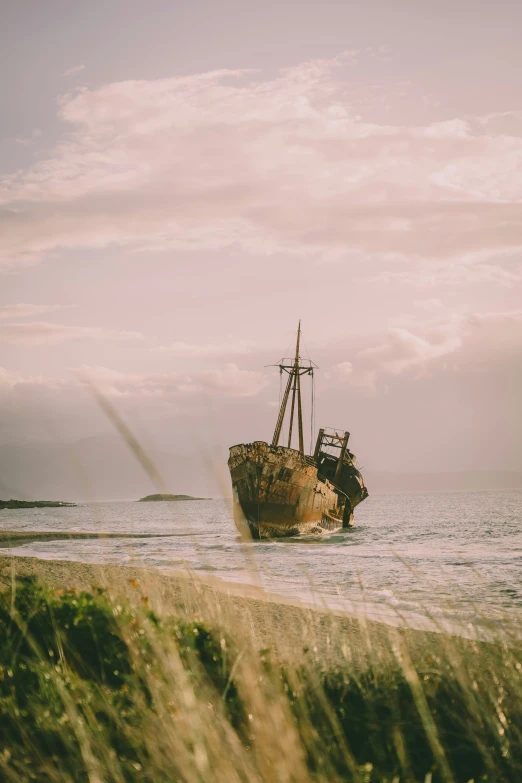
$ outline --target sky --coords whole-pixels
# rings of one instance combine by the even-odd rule
[[[517,0],[394,0],[328,0],[122,1],[0,0],[0,445],[69,442],[109,432],[111,427],[82,381],[94,383],[144,443],[177,454],[206,448],[224,454],[233,443],[272,439],[280,391],[279,371],[270,366],[290,351],[301,318],[306,354],[315,361],[316,425],[349,429],[353,451],[371,469],[397,471],[522,470],[522,84],[522,4]],[[310,391],[305,390],[308,444]]]

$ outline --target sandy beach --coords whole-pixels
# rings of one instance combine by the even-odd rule
[[[366,619],[363,613],[356,615],[301,603],[265,591],[252,585],[226,582],[210,576],[204,578],[189,572],[171,572],[127,566],[103,565],[12,556],[0,556],[0,584],[6,587],[15,576],[32,576],[53,590],[90,590],[94,587],[104,587],[115,600],[124,600],[149,606],[160,615],[177,615],[222,627],[256,649],[269,648],[283,659],[293,659],[302,652],[330,665],[349,661],[351,665],[364,669],[378,662],[385,669],[406,651],[418,668],[448,659],[454,666],[465,660],[468,666],[472,659],[477,666],[481,658],[495,655],[496,646],[446,634],[393,626]]]

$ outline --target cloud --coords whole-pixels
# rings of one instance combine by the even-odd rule
[[[376,383],[377,377],[377,373],[375,369],[365,369],[361,367],[354,368],[353,362],[347,361],[335,364],[331,371],[324,373],[327,380],[341,381],[343,383],[347,383],[352,387],[360,390],[371,395],[375,394],[377,390]]]
[[[495,364],[504,363],[508,366],[517,366],[522,359],[522,309],[507,312],[479,313],[456,317],[421,329],[391,328],[384,333],[368,338],[369,345],[356,353],[354,359],[334,365],[327,376],[374,395],[380,388],[385,390],[391,379],[410,374],[412,380],[448,372],[457,373],[471,370],[475,372],[492,372]]]
[[[1,342],[12,344],[35,345],[56,345],[72,340],[88,339],[103,340],[128,340],[143,339],[141,334],[134,332],[109,330],[98,327],[90,327],[72,326],[47,322],[30,322],[26,323],[11,323],[3,324],[0,329]]]
[[[0,181],[0,261],[4,266],[35,263],[65,249],[121,247],[139,251],[216,250],[233,246],[249,253],[341,260],[360,257],[365,262],[378,260],[389,268],[389,279],[426,284],[433,278],[454,285],[456,267],[463,266],[465,280],[510,285],[521,280],[521,267],[514,262],[522,249],[522,129],[514,122],[498,125],[492,120],[452,118],[418,127],[368,121],[368,95],[351,80],[354,52],[328,60],[316,60],[283,70],[272,79],[244,70],[222,70],[182,77],[116,82],[93,89],[81,88],[61,97],[60,116],[69,129],[50,156]]]
[[[406,329],[400,328],[393,328],[389,329],[385,340],[382,344],[359,352],[358,357],[363,364],[368,363],[376,365],[381,372],[398,375],[406,370],[424,368],[433,360],[454,352],[462,346],[462,338],[460,334],[460,324],[456,328],[450,323],[423,336],[417,335]]]
[[[41,376],[24,376],[16,372],[11,371],[3,367],[0,367],[0,390],[5,391],[10,391],[19,386],[47,386],[48,388],[57,389],[64,385],[63,381]]]
[[[0,319],[13,318],[19,318],[32,317],[43,314],[47,312],[52,312],[67,307],[63,305],[39,305],[23,303],[17,303],[19,304],[5,305],[0,305]]]
[[[100,424],[89,396],[81,386],[87,379],[134,421],[152,423],[161,434],[172,425],[173,417],[195,416],[196,426],[193,436],[199,437],[201,432],[197,425],[212,409],[221,413],[232,405],[236,410],[239,400],[255,397],[269,382],[264,374],[244,370],[233,364],[226,364],[214,370],[195,373],[128,373],[101,366],[82,366],[72,369],[64,376],[53,377],[49,376],[24,375],[17,371],[0,366],[0,437],[20,441],[21,437],[51,439],[56,438],[56,432],[62,432],[66,440],[74,437],[74,433],[81,432],[83,436],[97,432]]]
[[[173,356],[187,358],[213,358],[238,354],[246,354],[250,352],[256,344],[251,341],[247,340],[240,340],[227,343],[215,344],[211,343],[205,344],[192,344],[184,342],[175,342],[169,345],[163,346],[152,347],[152,351],[172,354]]]
[[[86,66],[82,64],[78,65],[70,68],[63,73],[63,75],[67,77],[70,76],[77,74],[85,70]]]
[[[441,284],[453,287],[466,287],[476,284],[492,285],[509,289],[522,281],[522,247],[512,248],[482,249],[450,255],[442,260],[432,261],[412,256],[409,263],[401,262],[402,269],[386,268],[375,275],[362,275],[355,278],[356,283],[376,283],[407,285],[422,287],[429,287]],[[440,224],[440,230],[444,231],[444,225]]]
[[[96,385],[104,394],[115,397],[150,397],[177,398],[209,393],[230,397],[246,397],[255,396],[268,384],[268,380],[264,374],[241,369],[231,362],[218,369],[192,374],[170,372],[145,374],[122,373],[103,367],[82,366],[71,371],[80,379],[86,378]]]
[[[223,368],[202,373],[200,377],[199,382],[204,390],[209,392],[216,391],[227,396],[238,397],[249,397],[257,395],[261,390],[267,386],[269,381],[263,373],[249,371],[240,369],[233,363],[226,363]]]

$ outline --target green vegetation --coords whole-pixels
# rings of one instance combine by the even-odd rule
[[[38,508],[42,508],[49,507],[53,508],[66,507],[75,507],[77,504],[58,501],[24,501],[11,499],[9,500],[0,500],[0,509],[15,509]]]
[[[170,501],[198,500],[206,499],[187,495],[165,494],[158,494],[153,494],[140,498],[138,502]]]
[[[436,658],[423,670],[414,669],[407,648],[397,649],[396,665],[384,667],[377,651],[366,671],[358,671],[348,663],[323,665],[311,650],[296,650],[294,660],[282,662],[267,650],[255,653],[242,638],[231,638],[216,627],[168,618],[160,619],[148,609],[146,596],[139,607],[114,602],[104,590],[52,592],[28,578],[16,580],[0,594],[0,778],[9,783],[71,781],[98,783],[198,781],[342,781],[404,783],[484,781],[518,783],[522,778],[522,723],[521,654],[506,646],[493,647],[485,665],[462,667],[456,660]]]

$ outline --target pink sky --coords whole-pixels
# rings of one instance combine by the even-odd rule
[[[160,448],[179,453],[196,435],[221,448],[239,441],[270,438],[276,413],[279,379],[269,367],[290,343],[300,317],[308,351],[319,365],[317,424],[351,429],[354,447],[367,466],[392,470],[522,469],[520,400],[522,392],[522,180],[521,7],[519,3],[396,2],[342,3],[235,3],[186,5],[162,2],[94,3],[89,18],[77,4],[32,1],[9,10],[4,32],[6,126],[0,140],[0,444],[85,437],[109,427],[76,380],[77,369],[94,380],[137,431]]]

